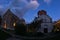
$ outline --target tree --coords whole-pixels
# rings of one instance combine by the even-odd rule
[[[24,33],[26,32],[26,25],[25,25],[21,23],[22,24],[17,23],[17,25],[15,27],[16,34],[17,34],[21,35],[19,34]]]
[[[37,31],[36,28],[39,28],[41,26],[42,20],[38,20],[34,22],[34,21],[29,25],[29,29],[30,27],[31,31],[35,32],[34,31],[36,32]]]
[[[60,31],[60,20],[58,20],[54,25],[54,33],[56,31]]]
[[[2,20],[1,15],[0,17],[0,26],[2,22]]]

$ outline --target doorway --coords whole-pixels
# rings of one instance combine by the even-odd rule
[[[44,28],[44,33],[48,33],[48,28]]]

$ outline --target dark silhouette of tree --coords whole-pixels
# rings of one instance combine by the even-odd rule
[[[54,32],[60,32],[60,20],[58,20],[54,25]]]
[[[2,20],[1,15],[0,17],[0,26],[2,22]]]
[[[17,23],[15,28],[16,34],[22,35],[21,34],[22,32],[22,34],[26,32],[26,25],[25,25],[21,23],[22,24]]]
[[[30,29],[32,30],[40,27],[40,26],[42,22],[42,20],[40,20],[36,21],[35,22],[33,21],[29,26]]]

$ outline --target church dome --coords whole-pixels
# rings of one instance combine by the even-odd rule
[[[38,15],[47,15],[47,12],[44,10],[40,10],[39,12],[38,10]]]

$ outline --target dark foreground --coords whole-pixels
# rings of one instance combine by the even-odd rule
[[[14,37],[14,39],[15,40],[17,39],[21,40],[60,40],[60,32],[56,32],[54,33],[43,34],[41,33],[22,33],[18,34],[18,37]],[[3,31],[0,30],[0,40],[7,40],[8,39],[9,40],[11,38],[13,40],[12,38],[13,38],[12,36],[8,34]],[[15,38],[16,38],[16,39],[15,39]]]

